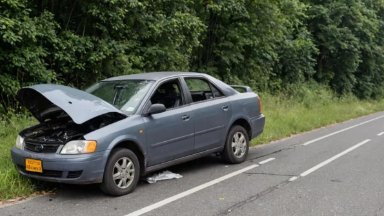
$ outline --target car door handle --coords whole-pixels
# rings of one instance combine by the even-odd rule
[[[187,115],[183,115],[185,116],[182,116],[182,118],[184,121],[188,121],[190,118],[191,117]]]
[[[228,111],[229,107],[230,106],[224,106],[221,108],[225,111]]]

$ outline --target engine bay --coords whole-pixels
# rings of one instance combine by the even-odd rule
[[[122,116],[113,113],[109,113],[95,118],[88,121],[82,124],[78,124],[74,123],[72,119],[68,116],[47,121],[40,124],[24,131],[24,136],[26,140],[32,140],[36,142],[47,143],[53,143],[64,144],[72,140],[80,140],[84,139],[84,135],[113,123],[122,119]]]

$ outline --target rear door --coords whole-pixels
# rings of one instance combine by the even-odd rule
[[[191,101],[190,106],[194,116],[193,120],[195,132],[195,140],[194,144],[195,153],[221,147],[225,141],[225,130],[232,114],[232,108],[229,99],[224,95],[220,89],[204,77],[194,76],[187,76],[183,78],[188,89],[187,93]]]
[[[146,106],[147,110],[151,104],[158,103],[164,104],[167,109],[165,112],[151,115],[143,118],[145,122],[148,154],[148,166],[159,164],[183,157],[194,153],[194,130],[193,117],[191,109],[186,102],[184,93],[182,89],[178,78],[175,78],[164,81],[157,86],[155,91],[152,95]]]

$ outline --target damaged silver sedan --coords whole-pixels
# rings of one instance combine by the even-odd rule
[[[212,154],[217,153],[228,163],[242,163],[248,155],[249,141],[262,133],[266,119],[261,112],[260,98],[247,86],[230,86],[206,74],[182,72],[156,72],[110,78],[99,82],[84,91],[60,85],[44,84],[22,88],[17,94],[18,101],[29,110],[40,123],[20,132],[15,145],[11,151],[12,158],[20,173],[29,177],[47,181],[78,184],[99,183],[102,191],[108,194],[117,196],[129,193],[134,189],[141,175],[170,166]]]

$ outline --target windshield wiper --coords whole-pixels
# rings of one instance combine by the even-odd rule
[[[115,92],[112,104],[115,105],[116,105],[116,103],[118,100],[120,96],[121,91],[124,89],[128,88],[128,85],[126,84],[124,85],[118,84],[114,86]]]

